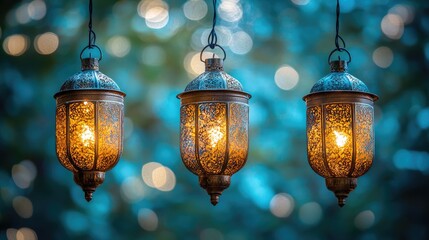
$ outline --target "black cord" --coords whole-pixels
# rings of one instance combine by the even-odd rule
[[[217,12],[216,10],[217,0],[213,0],[213,4],[214,12],[213,17],[212,28],[208,37],[208,47],[209,45],[211,49],[214,49],[217,43],[217,35],[215,29],[217,18]]]
[[[346,44],[344,40],[339,34],[340,22],[339,23],[340,13],[340,0],[337,0],[336,9],[336,27],[335,44],[336,48],[330,53],[328,59],[328,63],[330,63],[332,54],[336,52],[345,52],[348,54],[349,58],[350,59],[346,62],[349,63],[351,62],[351,56],[347,49],[346,48]],[[340,40],[342,44],[342,46],[340,46],[340,45]],[[340,57],[338,57],[339,59],[340,61]]]
[[[102,59],[102,52],[100,48],[95,44],[96,39],[96,35],[92,28],[92,19],[93,5],[93,1],[91,0],[89,0],[89,12],[88,33],[88,45],[84,48],[82,50],[80,54],[80,58],[82,59],[83,53],[88,49],[90,50],[94,48],[98,50],[100,56],[99,57],[98,61],[101,61]],[[91,59],[92,58],[91,53],[90,51],[89,55]]]
[[[212,28],[209,34],[208,39],[208,43],[202,50],[200,54],[200,60],[203,62],[205,62],[202,57],[203,57],[203,53],[209,46],[212,50],[213,49],[216,47],[220,48],[222,51],[224,55],[223,61],[224,60],[226,59],[226,53],[224,49],[219,45],[217,43],[218,38],[215,30],[217,19],[217,11],[216,7],[217,3],[217,0],[213,0],[213,13],[214,11],[213,17]],[[214,52],[213,54],[213,58],[215,56]]]
[[[96,35],[94,31],[92,29],[92,20],[93,4],[92,0],[89,0],[89,21],[88,26],[89,30],[88,43],[88,48],[92,49],[95,44],[96,39]]]

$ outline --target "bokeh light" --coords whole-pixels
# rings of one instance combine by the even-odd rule
[[[241,7],[237,1],[229,0],[224,0],[219,4],[218,9],[218,13],[221,19],[222,19],[228,22],[236,22],[240,20],[243,16],[243,12]]]
[[[382,31],[388,38],[393,39],[400,39],[402,36],[404,32],[404,24],[403,20],[399,15],[390,13],[383,17],[383,18],[381,22],[381,27]]]
[[[290,90],[292,89],[298,84],[299,80],[299,75],[297,71],[292,67],[288,65],[284,65],[279,68],[276,72],[274,78],[276,84],[280,89],[285,90]]]
[[[3,44],[3,48],[6,53],[12,56],[19,56],[23,54],[28,49],[29,41],[27,36],[20,34],[14,34],[4,39]]]
[[[193,20],[195,21],[200,20],[206,16],[207,15],[208,7],[204,0],[188,0],[183,6],[183,10],[184,14],[189,20]]]
[[[141,173],[142,175],[143,181],[150,187],[155,188],[155,184],[154,184],[152,175],[153,171],[159,167],[163,167],[161,166],[163,165],[157,162],[150,162],[143,165]]]
[[[30,22],[31,20],[28,9],[29,4],[28,3],[24,3],[17,8],[15,13],[16,21],[21,24],[25,24]]]
[[[111,37],[107,42],[107,52],[112,55],[120,58],[124,57],[130,52],[131,48],[131,44],[128,38],[127,38],[123,36],[113,36],[115,37]]]
[[[148,27],[154,29],[160,29],[166,26],[169,20],[169,7],[167,3],[163,1],[159,0],[142,0],[138,5],[137,9],[139,16],[140,16],[145,19],[145,22]]]
[[[157,214],[152,210],[147,208],[142,208],[144,209],[140,209],[138,213],[138,222],[141,228],[147,231],[155,231],[158,227],[158,222],[159,222]]]
[[[251,37],[245,32],[244,31],[240,31],[232,34],[230,48],[233,53],[242,55],[245,54],[246,54],[252,49],[253,45],[253,41]]]
[[[281,193],[277,194],[271,199],[270,204],[270,210],[272,214],[276,216],[281,218],[285,218],[289,216],[292,212],[294,208],[294,201],[292,197],[289,194],[285,193]]]
[[[29,160],[25,160],[19,163],[20,164],[13,165],[12,170],[12,178],[16,185],[20,188],[25,189],[29,187],[36,177],[37,175],[37,170],[34,164]]]
[[[32,217],[33,213],[33,206],[32,202],[27,198],[22,196],[18,196],[14,198],[12,202],[13,207],[18,215],[21,217],[26,219]]]
[[[6,235],[8,240],[37,240],[38,238],[36,232],[32,229],[24,227],[19,229],[10,228],[6,230]]]
[[[174,173],[170,168],[166,167],[159,163],[155,162],[150,162],[143,165],[142,170],[142,177],[144,182],[150,187],[157,189],[161,191],[169,191],[173,190],[176,184],[176,178]]]
[[[398,4],[389,9],[389,13],[395,14],[401,17],[404,23],[407,24],[411,23],[414,19],[414,10],[411,6],[399,4]]]
[[[54,53],[57,49],[59,45],[59,39],[57,35],[56,34],[51,32],[47,32],[37,36],[36,37],[34,41],[34,46],[36,51],[40,54],[44,55],[48,55]]]
[[[28,14],[29,17],[34,20],[40,20],[44,18],[47,10],[45,2],[42,0],[34,0],[29,3],[27,8]]]
[[[392,50],[388,47],[383,46],[374,50],[373,55],[372,53],[372,58],[375,64],[381,68],[388,68],[392,63],[394,59],[394,55]]]
[[[365,230],[369,228],[374,225],[375,220],[375,216],[373,212],[369,210],[367,210],[360,212],[355,218],[355,219],[354,223],[357,228],[361,230]]]

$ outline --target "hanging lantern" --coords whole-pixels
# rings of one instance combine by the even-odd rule
[[[59,92],[54,96],[57,104],[56,113],[56,151],[60,163],[74,174],[74,181],[83,188],[87,202],[92,199],[92,194],[98,186],[104,181],[105,173],[116,165],[122,153],[123,131],[124,94],[113,80],[99,71],[98,60],[93,58],[82,59],[82,71],[71,76],[62,86]]]
[[[181,100],[180,119],[180,148],[182,161],[191,172],[199,176],[200,186],[206,190],[211,197],[211,202],[214,206],[219,202],[219,198],[223,191],[230,186],[230,177],[243,167],[247,159],[248,149],[248,119],[249,112],[248,101],[251,96],[244,92],[240,82],[225,72],[223,68],[223,62],[226,58],[225,50],[217,43],[217,37],[215,29],[216,21],[216,0],[213,0],[213,8],[214,12],[212,29],[208,37],[208,43],[202,50],[200,54],[200,60],[205,63],[205,72],[189,83],[184,92],[176,96]],[[216,47],[222,50],[224,55],[223,59],[215,57],[203,60],[203,53],[209,46],[212,50]]]
[[[335,193],[340,207],[344,206],[349,193],[357,187],[357,179],[368,171],[372,164],[374,153],[374,102],[379,98],[370,92],[363,82],[347,72],[347,64],[351,62],[351,56],[345,47],[345,42],[339,34],[339,21],[340,9],[339,0],[337,0],[336,36],[335,41],[336,48],[329,54],[328,61],[332,72],[318,81],[312,88],[310,93],[304,97],[307,107],[307,152],[309,164],[315,172],[325,178],[327,188]],[[331,62],[331,57],[335,52],[348,54],[349,59],[347,62],[340,59]]]
[[[369,92],[367,87],[364,83],[347,72],[347,62],[341,61],[331,61],[331,73],[318,81],[311,90],[310,94],[304,97],[307,107],[307,147],[309,163],[314,171],[326,179],[327,188],[335,193],[339,205],[344,206],[347,196],[357,185],[357,179],[368,171],[372,164],[374,153],[374,111],[373,104],[379,97]]]
[[[177,96],[181,100],[180,119],[180,147],[182,160],[186,167],[193,173],[199,176],[200,186],[205,189],[211,197],[211,204],[216,205],[223,190],[229,187],[231,176],[243,167],[247,159],[248,149],[248,101],[251,96],[243,91],[242,86],[239,81],[223,71],[223,61],[218,58],[205,59],[205,72],[189,83],[184,92]]]
[[[80,185],[85,193],[85,200],[90,201],[95,190],[104,181],[105,173],[116,165],[122,153],[123,134],[124,94],[113,80],[99,71],[99,62],[102,57],[102,53],[99,47],[95,45],[95,33],[91,30],[92,12],[92,1],[90,1],[89,45],[82,50],[80,55],[82,64],[81,72],[75,74],[65,81],[59,92],[55,94],[56,104],[56,151],[58,159],[64,167],[73,172],[75,182]],[[82,58],[82,54],[87,50],[98,49],[100,55],[100,59],[92,58]]]

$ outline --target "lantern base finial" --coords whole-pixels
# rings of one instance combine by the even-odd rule
[[[346,199],[348,197],[349,193],[353,191],[356,188],[357,184],[357,178],[339,177],[335,177],[331,178],[326,178],[326,185],[328,189],[335,193],[336,198],[337,197],[339,206],[342,207],[345,205]]]
[[[93,193],[99,185],[103,183],[105,177],[105,173],[104,172],[96,171],[80,171],[74,173],[74,180],[77,184],[81,186],[83,191],[85,192],[85,198],[88,202],[92,200],[92,197]]]
[[[230,183],[230,180],[231,176],[227,175],[208,175],[206,176],[200,176],[199,178],[200,186],[205,189],[206,189],[207,193],[211,196],[211,204],[215,206],[219,202],[219,198],[223,191],[224,190],[229,187]]]

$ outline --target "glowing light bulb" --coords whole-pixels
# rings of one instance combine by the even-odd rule
[[[85,125],[83,127],[83,131],[81,135],[81,138],[83,143],[85,147],[87,147],[91,144],[89,143],[93,143],[95,139],[94,134],[94,133],[90,128],[89,126]]]
[[[347,137],[344,133],[336,131],[334,131],[334,133],[336,137],[336,143],[338,147],[344,147],[347,142]]]
[[[211,143],[211,145],[213,148],[216,147],[217,143],[222,139],[224,135],[221,131],[220,127],[218,126],[212,128],[208,131]]]

